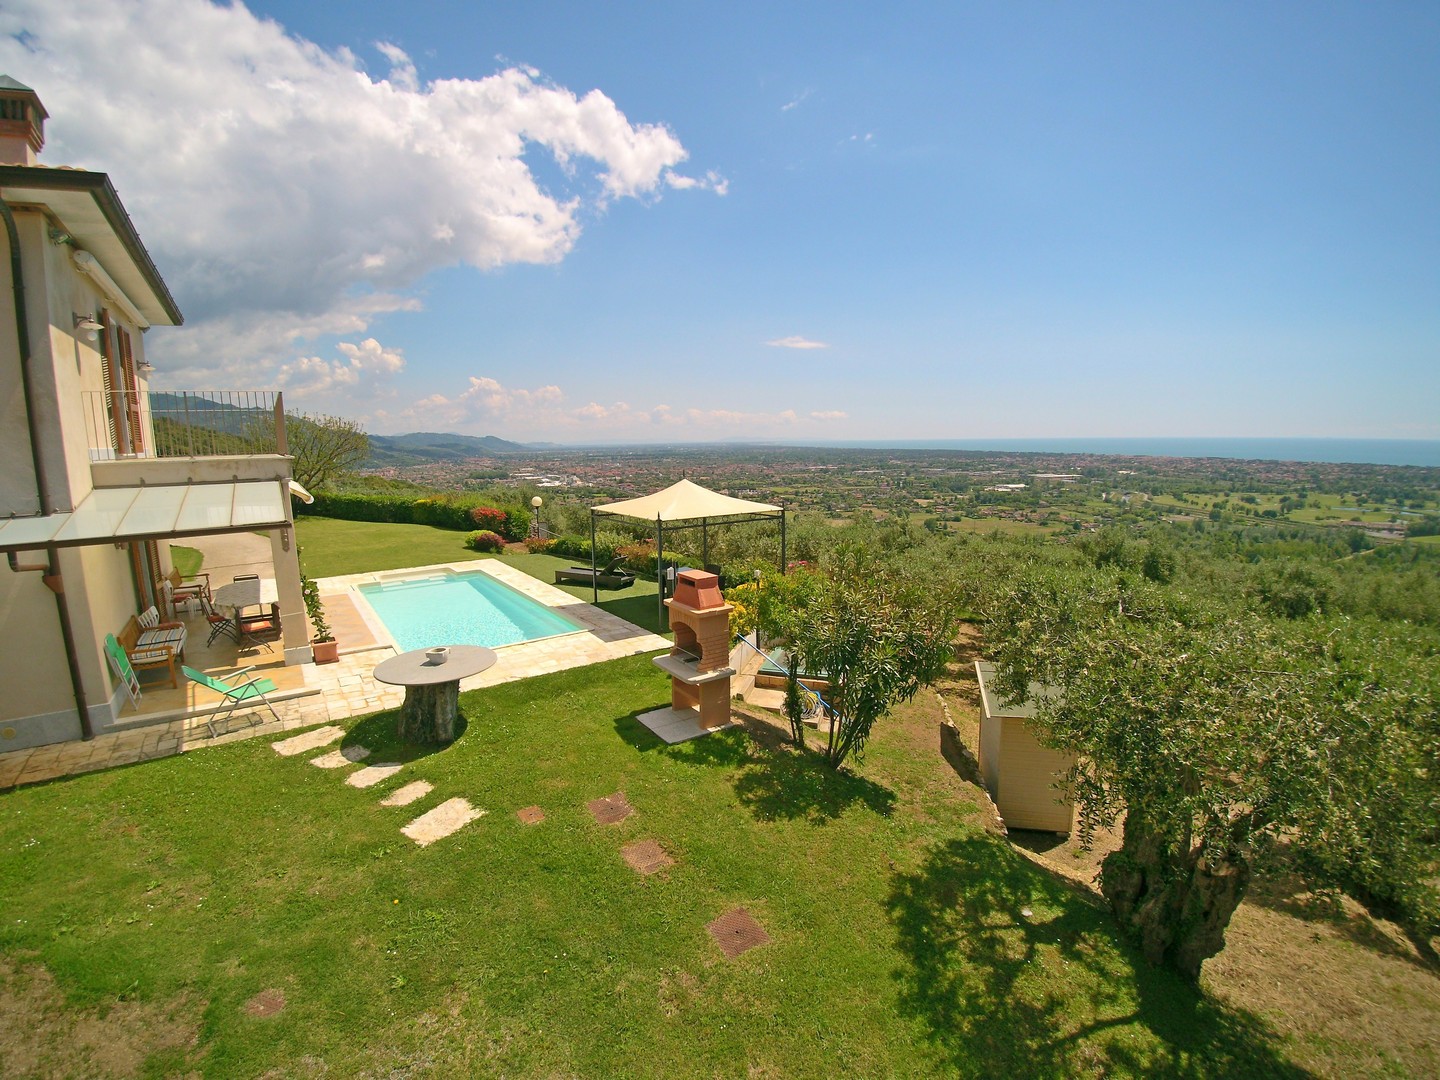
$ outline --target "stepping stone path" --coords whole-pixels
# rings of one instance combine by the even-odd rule
[[[423,847],[449,835],[488,813],[457,796],[444,802],[400,828],[402,833]],[[736,908],[717,917],[706,928],[728,958],[735,958],[751,948],[770,943],[770,937],[744,908]],[[639,874],[650,875],[675,865],[675,860],[657,841],[646,839],[626,844],[620,851],[626,863]],[[345,735],[344,729],[330,724],[272,744],[278,755],[293,756],[326,745]],[[598,825],[618,823],[636,812],[622,791],[585,804]],[[365,760],[372,751],[356,744],[313,758],[309,764],[333,770]],[[346,783],[361,790],[398,773],[403,764],[390,762],[363,767],[346,777]],[[282,1011],[286,1003],[282,990],[264,990],[245,1003],[244,1010],[251,1016],[266,1017]],[[429,782],[418,780],[401,787],[379,801],[382,806],[406,806],[428,795],[434,788]],[[515,811],[521,823],[532,826],[545,820],[546,815],[538,804]]]
[[[654,840],[639,840],[622,847],[622,855],[626,862],[638,873],[645,875],[652,874],[675,864],[675,860]]]
[[[707,925],[707,929],[728,958],[733,958],[750,949],[770,942],[768,935],[744,908],[737,908],[723,914]]]
[[[466,824],[486,814],[486,810],[474,808],[466,799],[457,797],[446,801],[402,827],[401,832],[421,846],[427,846],[437,840],[456,832]]]
[[[365,759],[372,752],[367,748],[357,745],[353,745],[312,759],[309,763],[319,768],[330,769],[341,768]]]
[[[405,785],[381,800],[381,806],[394,807],[405,806],[425,796],[433,789],[433,785],[425,781],[415,781]]]
[[[380,763],[375,765],[363,767],[346,777],[346,783],[350,786],[361,789],[367,788],[393,775],[403,767],[400,763]]]
[[[328,725],[273,743],[272,746],[275,751],[283,756],[293,756],[328,744],[344,735],[344,729],[337,726]]]
[[[616,823],[625,819],[634,813],[634,809],[628,802],[623,792],[616,792],[610,796],[594,800],[586,804],[588,809],[598,824],[607,824]]]

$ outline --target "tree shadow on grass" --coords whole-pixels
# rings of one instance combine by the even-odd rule
[[[1283,849],[1262,874],[1258,874],[1246,893],[1246,901],[1309,923],[1323,923],[1354,944],[1378,955],[1406,962],[1432,974],[1440,973],[1440,959],[1432,942],[1397,925],[1397,932],[1405,937],[1405,944],[1383,928],[1378,920],[1387,918],[1389,913],[1371,910],[1358,900],[1362,911],[1347,910],[1339,894],[1314,890],[1301,874],[1293,869],[1293,862]]]
[[[613,720],[617,735],[641,753],[661,751],[677,762],[736,771],[734,787],[738,797],[757,819],[807,819],[818,823],[838,818],[850,807],[858,804],[887,817],[897,803],[897,795],[885,786],[845,770],[833,771],[818,753],[802,751],[782,742],[777,729],[739,711],[732,714],[744,724],[680,743],[667,744],[640,723],[634,713]]]
[[[1107,913],[1069,883],[1036,867],[995,838],[978,836],[953,840],[930,850],[918,871],[895,874],[887,904],[905,963],[896,973],[900,1010],[924,1024],[932,1045],[946,1067],[966,1076],[1143,1074],[1182,1077],[1310,1076],[1277,1053],[1278,1037],[1258,1019],[1217,1004],[1178,976],[1149,966],[1121,940]]]
[[[844,769],[834,770],[815,752],[784,746],[760,749],[749,756],[733,785],[739,800],[759,819],[804,819],[817,823],[837,819],[852,806],[860,805],[881,816],[890,816],[898,798],[890,788]]]
[[[614,729],[621,739],[642,753],[662,751],[674,759],[704,766],[737,768],[749,758],[748,737],[742,728],[729,728],[680,743],[668,744],[639,722],[637,714],[630,714],[613,720]]]
[[[370,763],[383,762],[405,763],[418,760],[449,749],[459,743],[468,727],[463,698],[455,727],[455,740],[446,744],[419,744],[406,741],[398,736],[397,731],[401,713],[398,708],[382,711],[363,718],[350,729],[340,742],[342,750],[359,745],[371,751],[366,760]]]

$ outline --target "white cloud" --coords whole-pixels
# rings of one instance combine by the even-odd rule
[[[802,350],[825,349],[831,346],[827,343],[811,340],[798,335],[789,336],[764,342],[768,346]]]
[[[772,412],[695,408],[677,409],[663,402],[644,409],[624,401],[606,403],[591,401],[579,406],[569,405],[561,388],[553,384],[529,389],[509,387],[490,377],[471,376],[465,389],[456,395],[432,394],[394,412],[372,412],[371,417],[399,430],[413,430],[418,421],[470,434],[498,434],[523,441],[540,437],[579,440],[599,438],[619,439],[652,435],[657,427],[699,439],[773,435],[812,425],[847,418],[844,412],[812,412],[802,415],[791,409]]]
[[[372,76],[348,49],[327,50],[244,8],[191,0],[6,0],[0,8],[0,68],[36,88],[50,113],[43,161],[109,171],[188,319],[188,328],[158,336],[149,351],[161,369],[223,374],[227,365],[279,367],[300,358],[293,344],[316,333],[358,333],[428,272],[461,262],[482,268],[561,261],[580,236],[582,213],[621,197],[656,197],[663,188],[696,187],[723,194],[727,183],[713,173],[690,184],[673,172],[688,152],[664,124],[634,123],[599,89],[579,96],[530,70],[511,67],[484,78],[423,81],[408,53],[391,42],[375,44],[383,75]],[[539,149],[562,165],[561,191],[541,187],[525,161]]]
[[[796,108],[812,95],[814,89],[806,88],[790,101],[781,107],[781,112],[787,112]]]
[[[670,171],[665,174],[665,180],[669,187],[681,190],[696,189],[709,190],[722,197],[728,194],[729,181],[712,170],[707,172],[704,178],[695,178]]]

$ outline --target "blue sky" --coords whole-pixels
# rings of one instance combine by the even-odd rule
[[[443,430],[562,442],[1203,435],[1440,438],[1440,9],[1433,4],[1142,4],[700,5],[271,3],[217,10],[198,0],[78,0],[63,13],[23,0],[0,12],[0,68],[38,89],[51,114],[45,160],[110,171],[189,321],[146,338],[160,385],[280,385],[295,406],[360,417],[372,431]],[[154,121],[136,133],[90,105],[97,96]],[[83,55],[91,38],[128,64]]]

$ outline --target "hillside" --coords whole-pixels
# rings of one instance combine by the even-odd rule
[[[404,466],[429,462],[513,454],[527,452],[529,447],[492,436],[478,437],[447,433],[408,433],[394,436],[369,435],[370,456],[364,467]]]

